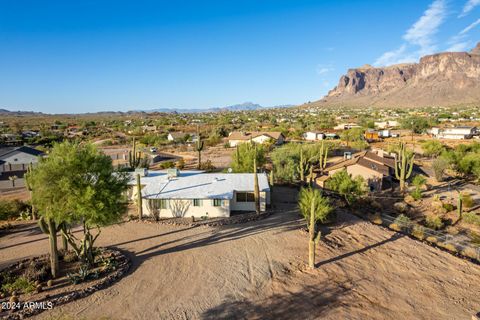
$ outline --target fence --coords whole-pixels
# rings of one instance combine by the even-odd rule
[[[389,215],[385,213],[381,213],[382,221],[389,223],[387,225],[396,224],[400,227],[397,231],[407,234],[416,235],[411,233],[416,231],[413,229],[417,226],[418,230],[422,233],[422,240],[425,239],[429,242],[434,243],[438,246],[447,249],[447,250],[456,252],[468,257],[475,259],[480,262],[480,247],[472,244],[471,239],[464,235],[460,234],[449,234],[443,231],[439,231],[424,227],[412,221],[408,221],[400,219],[397,217]]]

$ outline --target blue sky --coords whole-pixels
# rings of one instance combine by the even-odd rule
[[[200,1],[14,1],[0,0],[0,107],[12,110],[30,110],[54,113],[72,113],[113,110],[149,109],[163,107],[197,108],[216,107],[251,101],[266,106],[301,103],[319,99],[338,83],[338,78],[349,68],[365,64],[384,65],[417,60],[421,55],[448,50],[460,51],[469,50],[480,40],[480,0],[324,1],[290,0]]]

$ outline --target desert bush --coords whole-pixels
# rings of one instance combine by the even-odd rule
[[[420,240],[423,240],[425,236],[425,228],[423,226],[415,224],[413,228],[411,234],[416,238]]]
[[[13,282],[6,283],[2,285],[2,290],[11,294],[13,292],[17,292],[30,293],[35,291],[36,287],[34,281],[29,281],[26,277],[22,276],[16,278]]]
[[[479,259],[477,251],[473,248],[467,247],[461,253],[462,255],[473,259]]]
[[[20,216],[22,212],[29,212],[30,210],[30,205],[25,202],[18,200],[0,200],[0,220],[9,220],[18,219]]]
[[[453,211],[455,208],[452,204],[448,203],[444,203],[442,206],[446,211],[447,212]]]
[[[438,241],[438,239],[437,238],[433,236],[430,236],[426,238],[426,242],[427,241],[431,243],[437,243]]]
[[[394,223],[393,223],[389,225],[389,228],[393,230],[398,231],[398,232],[402,230],[402,229],[398,224]]]
[[[416,189],[410,193],[411,197],[415,200],[417,201],[421,199],[422,197],[422,195],[421,190],[417,189]]]
[[[434,172],[435,178],[438,182],[441,182],[443,179],[444,174],[449,165],[449,162],[445,159],[443,157],[439,157],[432,162],[432,168]]]
[[[451,252],[458,252],[458,251],[455,245],[454,245],[450,243],[437,243],[438,246],[443,248]]]
[[[172,161],[166,161],[159,164],[160,169],[166,169],[173,168],[175,167],[175,163]]]
[[[26,267],[24,271],[23,272],[23,277],[24,277],[30,281],[44,281],[48,278],[50,271],[48,264],[43,263],[39,261],[31,261]]]
[[[426,226],[432,229],[437,230],[442,229],[444,225],[442,220],[439,216],[435,215],[427,215],[425,221]]]
[[[463,221],[470,224],[474,224],[475,225],[480,226],[480,216],[473,212],[463,213]]]
[[[175,165],[177,169],[184,169],[185,165],[185,162],[183,158],[182,158],[178,161],[177,161],[176,165]]]
[[[401,227],[408,227],[411,222],[410,218],[407,216],[403,214],[399,214],[401,215],[397,216],[395,220],[394,219],[394,224],[396,224],[400,226]]]
[[[471,195],[466,193],[464,193],[461,195],[462,199],[462,203],[463,207],[468,208],[469,208],[473,207],[474,203],[474,201]]]

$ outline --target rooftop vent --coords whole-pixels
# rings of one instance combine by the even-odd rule
[[[172,168],[167,170],[167,174],[168,178],[171,178],[180,176],[180,171],[176,168]]]
[[[146,168],[136,168],[134,172],[136,174],[134,175],[140,174],[141,177],[145,177],[148,176],[148,169]]]

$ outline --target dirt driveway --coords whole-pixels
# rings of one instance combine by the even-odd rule
[[[464,261],[449,254],[345,214],[340,215],[341,222],[326,236],[317,253],[318,270],[310,271],[303,266],[307,258],[307,235],[300,230],[303,224],[294,208],[286,209],[264,220],[246,224],[216,228],[200,227],[177,227],[129,222],[105,228],[98,244],[117,247],[125,251],[134,262],[130,274],[111,287],[72,303],[42,314],[37,318],[54,319],[58,317],[96,319],[102,316],[113,319],[327,319],[471,319],[472,314],[480,311],[480,266]],[[0,237],[0,267],[18,259],[47,252],[47,239],[34,226]]]

